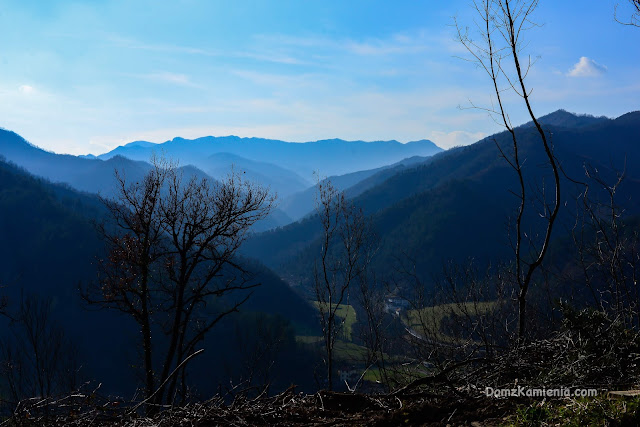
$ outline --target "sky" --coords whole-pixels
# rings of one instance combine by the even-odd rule
[[[59,153],[98,154],[135,140],[161,142],[177,137],[225,136],[262,137],[298,142],[332,138],[355,140],[431,140],[444,148],[469,144],[502,129],[479,107],[491,106],[491,85],[483,71],[469,62],[465,49],[457,42],[454,22],[473,28],[474,16],[470,1],[384,0],[280,0],[276,1],[154,0],[74,1],[0,0],[0,127],[15,131],[37,146]],[[541,0],[533,17],[538,25],[527,32],[522,55],[536,60],[527,78],[535,114],[541,115],[563,108],[568,111],[613,117],[640,109],[640,28],[621,25],[614,20],[615,0]],[[515,125],[529,120],[517,100],[508,97],[511,118]],[[623,0],[616,13],[622,20],[628,11]]]

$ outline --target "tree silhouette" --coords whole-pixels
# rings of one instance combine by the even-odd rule
[[[266,189],[246,181],[233,173],[224,181],[192,178],[186,181],[175,164],[164,159],[153,159],[153,167],[141,182],[128,183],[123,175],[117,173],[118,197],[104,201],[113,221],[99,226],[108,246],[108,257],[100,262],[100,280],[85,290],[84,297],[90,303],[119,310],[133,318],[140,328],[146,399],[155,404],[173,401],[178,394],[184,399],[187,391],[186,374],[187,361],[196,353],[196,347],[210,330],[225,316],[237,310],[251,296],[247,290],[257,285],[248,285],[242,267],[236,262],[235,255],[253,224],[268,215],[274,200]]]
[[[314,268],[314,286],[319,312],[325,347],[325,361],[327,369],[327,378],[329,390],[333,388],[333,368],[335,344],[346,318],[340,321],[337,313],[344,304],[348,304],[350,286],[359,279],[362,279],[363,272],[370,261],[370,244],[371,233],[363,212],[347,200],[343,192],[339,192],[328,180],[322,181],[318,180],[317,204],[316,208],[322,227],[320,256]]]
[[[560,166],[554,154],[550,136],[543,129],[533,111],[531,100],[531,90],[526,83],[526,78],[533,63],[530,57],[522,62],[521,55],[525,45],[524,32],[538,25],[531,19],[539,0],[479,0],[473,2],[479,19],[476,25],[477,40],[469,34],[469,29],[461,27],[456,21],[458,39],[472,56],[470,60],[484,70],[491,80],[496,101],[495,107],[483,108],[494,120],[508,131],[511,137],[511,150],[505,150],[495,141],[501,155],[515,172],[518,180],[518,190],[514,192],[519,200],[515,222],[515,235],[513,241],[515,276],[518,288],[517,302],[518,312],[518,339],[524,339],[527,327],[527,296],[535,274],[541,266],[547,253],[560,208]],[[527,181],[524,172],[525,159],[521,158],[519,135],[512,123],[506,104],[507,91],[521,99],[539,137],[539,147],[544,151],[547,163],[552,173],[553,193],[552,200],[547,200],[544,185],[540,188],[535,183]],[[541,237],[531,231],[525,223],[527,210],[534,210],[546,222]]]

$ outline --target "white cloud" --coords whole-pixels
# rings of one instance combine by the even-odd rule
[[[36,91],[34,87],[29,85],[20,85],[18,89],[20,92],[27,95],[34,94]]]
[[[452,147],[472,144],[480,140],[486,136],[483,132],[454,131],[450,132],[432,131],[429,138],[440,147],[447,149]]]
[[[574,65],[567,75],[571,77],[594,77],[599,76],[603,74],[607,71],[607,67],[603,65],[598,63],[592,59],[584,56],[580,58],[579,62]]]

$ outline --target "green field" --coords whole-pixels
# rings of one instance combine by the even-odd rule
[[[353,326],[357,322],[357,318],[355,310],[351,305],[345,304],[341,304],[336,311],[336,324],[340,325],[341,329],[336,341],[334,349],[336,361],[345,362],[352,362],[358,360],[363,360],[366,356],[367,348],[352,343]],[[300,343],[314,345],[312,344],[324,345],[324,340],[322,336],[304,335],[296,336],[296,341]],[[314,300],[313,305],[318,309],[319,303]]]
[[[496,302],[492,301],[485,302],[457,304],[454,303],[422,308],[417,310],[408,310],[405,322],[409,327],[419,333],[425,335],[425,328],[440,341],[452,341],[451,337],[445,334],[442,330],[442,321],[449,316],[462,316],[466,313],[473,317],[482,315],[492,312],[496,307]]]
[[[342,329],[338,338],[348,341],[352,341],[353,325],[357,322],[357,318],[355,310],[351,305],[345,304],[341,304],[336,311],[336,324],[341,324]],[[314,300],[313,305],[317,308],[319,308],[319,303]],[[335,304],[333,306],[335,309]]]
[[[367,348],[353,343],[341,340],[337,340],[334,347],[335,357],[336,361],[341,362],[348,363],[361,362],[366,359],[368,352]]]
[[[367,349],[364,347],[353,343],[338,339],[335,343],[334,347],[335,361],[348,362],[352,363],[357,361],[361,361],[365,359],[367,355]],[[313,345],[313,344],[324,345],[324,339],[320,336],[296,336],[296,341],[299,343]]]
[[[360,367],[363,371],[367,368],[363,364],[367,359],[368,351],[366,347],[353,343],[354,326],[357,322],[356,312],[352,305],[344,304],[339,306],[336,312],[337,320],[342,326],[334,346],[334,360],[339,363]],[[387,363],[389,379],[395,383],[403,384],[424,374],[423,368],[419,368],[412,364],[406,364],[406,358],[384,354]],[[314,335],[297,335],[296,341],[302,344],[315,346],[319,349],[324,348],[324,337]],[[371,366],[364,375],[363,380],[375,383],[381,382],[381,375],[377,368]],[[441,321],[440,316],[444,317],[448,310],[436,310],[427,307],[422,314],[430,316],[436,320]],[[418,312],[410,314],[419,325]],[[313,305],[318,309],[319,303],[314,300]]]

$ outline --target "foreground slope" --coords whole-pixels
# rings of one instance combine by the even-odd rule
[[[78,345],[77,354],[83,365],[83,376],[104,383],[103,390],[120,393],[133,391],[136,385],[129,366],[135,358],[138,329],[129,319],[114,312],[89,310],[80,297],[78,286],[96,280],[96,260],[103,256],[103,245],[93,225],[93,221],[102,221],[106,214],[101,202],[95,195],[77,192],[66,186],[51,183],[0,159],[0,296],[7,297],[9,313],[16,310],[21,298],[32,294],[52,299],[55,321],[60,322],[66,333]],[[316,322],[314,310],[275,275],[259,264],[249,260],[240,260],[242,266],[253,275],[252,282],[262,284],[253,290],[253,295],[240,311],[266,314],[282,318],[285,323],[304,329],[314,329]],[[233,347],[217,346],[209,359],[232,358]],[[236,320],[225,323],[230,331],[249,321],[244,314]],[[218,341],[233,339],[233,333],[218,333]],[[2,334],[8,331],[8,319],[0,318]],[[214,337],[211,345],[217,344]]]

